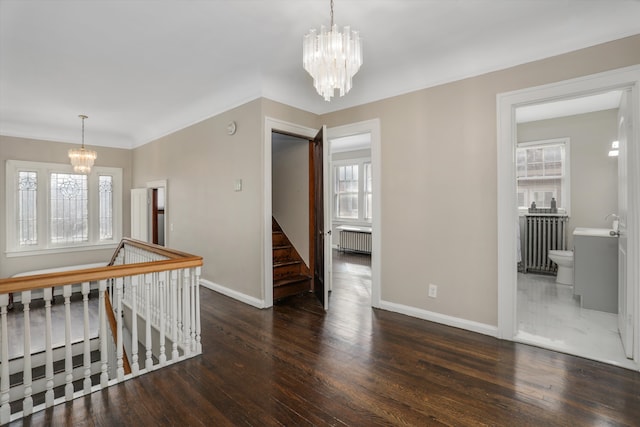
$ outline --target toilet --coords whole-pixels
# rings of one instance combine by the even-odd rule
[[[556,283],[568,285],[573,285],[573,270],[574,258],[573,251],[557,250],[550,250],[548,253],[548,257],[554,262],[558,265],[557,275],[556,279]]]

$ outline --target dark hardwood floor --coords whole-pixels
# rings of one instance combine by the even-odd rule
[[[370,309],[370,276],[367,256],[338,254],[334,267],[334,288],[329,312],[324,313],[312,294],[290,298],[269,310],[258,310],[206,289],[201,290],[203,355],[110,388],[87,397],[43,411],[23,420],[24,425],[146,426],[157,425],[193,426],[354,425],[544,426],[640,425],[640,373],[576,357],[497,339],[389,312]]]

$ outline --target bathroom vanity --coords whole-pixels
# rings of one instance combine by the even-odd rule
[[[618,313],[618,243],[617,238],[610,235],[610,229],[576,227],[573,233],[574,253],[574,294],[580,298],[581,307],[596,310],[614,313]]]

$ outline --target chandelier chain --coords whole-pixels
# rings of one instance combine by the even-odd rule
[[[334,1],[332,0],[330,2],[330,28],[332,28],[334,24]]]

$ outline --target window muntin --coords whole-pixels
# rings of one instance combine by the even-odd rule
[[[89,175],[75,174],[70,165],[49,163],[8,160],[6,164],[6,202],[5,211],[7,219],[6,241],[7,257],[63,251],[97,248],[103,245],[117,244],[122,234],[122,168],[94,167]]]
[[[518,207],[523,210],[529,208],[534,200],[537,208],[551,208],[551,198],[555,198],[557,208],[563,212],[568,212],[570,202],[569,193],[569,141],[567,137],[563,139],[520,143],[516,151],[516,167]]]

